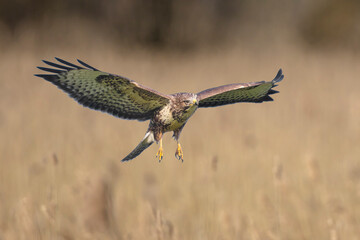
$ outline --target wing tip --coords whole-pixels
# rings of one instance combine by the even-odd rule
[[[273,80],[272,79],[272,83],[274,83],[274,84],[283,80],[284,77],[282,69],[280,68],[277,74]]]
[[[66,71],[62,70],[56,69],[51,68],[41,67],[38,66],[37,68],[43,71],[47,72],[56,73],[54,74],[59,74]]]
[[[263,101],[274,101],[274,99],[268,95],[261,100]]]
[[[42,59],[44,60],[40,60],[47,65],[48,65],[54,68],[42,67],[38,66],[37,68],[43,71],[52,73],[59,74],[73,70],[78,70],[86,68],[89,70],[99,71],[99,70],[89,65],[78,59],[77,60],[83,67],[73,64],[62,59],[57,57],[55,57],[55,61],[56,60],[62,64],[55,63]],[[43,74],[45,75],[39,74],[38,74],[34,76],[41,77],[48,76],[50,75]]]
[[[268,95],[279,93],[279,91],[272,89],[270,89],[268,93]]]
[[[42,60],[42,62],[50,66],[61,69],[68,71],[76,69],[71,67],[70,67],[63,65],[62,65],[55,63],[45,60]]]
[[[79,59],[76,60],[82,65],[87,68],[95,71],[99,71],[99,70],[91,66],[84,62]]]
[[[50,82],[54,82],[53,83],[57,81],[59,78],[59,76],[54,74],[34,74],[34,76],[42,78]]]
[[[61,63],[70,67],[72,67],[79,70],[82,69],[83,69],[83,68],[79,66],[72,63],[66,61],[57,57],[54,57],[57,61]]]

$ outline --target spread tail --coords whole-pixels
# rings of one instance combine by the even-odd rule
[[[134,150],[123,159],[121,160],[124,161],[128,161],[133,159],[139,155],[154,142],[154,136],[153,132],[150,132],[150,131],[146,133],[145,136],[142,141],[138,144]]]

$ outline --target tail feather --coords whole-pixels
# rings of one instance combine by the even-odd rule
[[[123,159],[122,158],[123,163],[124,161],[128,161],[133,159],[139,155],[154,142],[154,136],[153,132],[150,132],[150,131],[146,133],[145,136],[142,141],[138,144],[134,150]]]

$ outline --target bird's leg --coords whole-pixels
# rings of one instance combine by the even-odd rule
[[[159,160],[160,163],[163,158],[163,154],[162,141],[162,137],[159,141],[160,146],[156,155],[156,156]]]
[[[183,163],[183,152],[180,144],[179,141],[180,134],[185,124],[184,125],[179,128],[180,129],[175,130],[173,136],[174,138],[177,142],[177,148],[175,152],[175,156],[177,159],[182,161]]]
[[[181,160],[183,163],[183,152],[181,146],[179,142],[177,142],[177,148],[175,153],[175,157],[179,160]]]

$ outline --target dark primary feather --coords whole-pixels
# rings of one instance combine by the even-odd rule
[[[89,65],[78,59],[77,60],[78,62],[84,66],[95,71],[99,71],[99,70]]]
[[[90,108],[106,112],[118,117],[128,119],[146,120],[150,119],[155,111],[169,102],[169,97],[154,90],[145,87],[133,81],[123,77],[102,72],[78,59],[78,61],[83,67],[78,66],[61,59],[56,58],[60,64],[47,61],[42,61],[53,68],[38,67],[38,69],[55,74],[36,74],[35,76],[41,77],[57,86],[69,94],[73,98],[81,104]]]
[[[274,84],[279,82],[283,80],[284,76],[282,72],[282,68],[281,70],[280,68],[277,74],[273,80],[272,79],[272,83],[274,83]]]
[[[224,105],[231,104],[239,102],[249,102],[260,103],[266,101],[274,101],[269,95],[273,94],[278,93],[278,91],[271,89],[276,86],[275,84],[281,81],[284,77],[281,68],[275,77],[272,81],[268,82],[263,81],[259,82],[246,83],[232,84],[221,86],[205,90],[196,94],[198,95],[199,107],[212,107]]]
[[[59,58],[55,57],[55,59],[61,63],[62,63],[69,66],[74,67],[76,69],[83,69],[83,68],[74,64],[68,62]]]
[[[54,69],[42,67],[36,67],[41,70],[50,72],[54,73],[59,74],[66,71],[62,70]]]
[[[44,60],[42,60],[44,63],[50,66],[62,69],[69,71],[69,70],[73,70],[76,68],[71,68],[66,66],[54,63]]]

